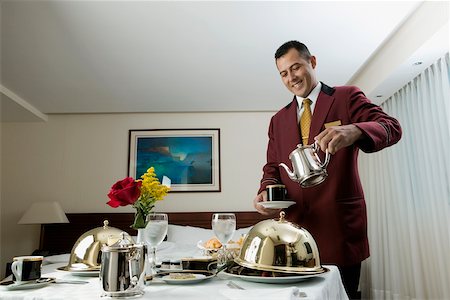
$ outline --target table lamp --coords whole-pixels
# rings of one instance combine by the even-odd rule
[[[40,238],[39,249],[41,249],[43,243],[45,224],[65,223],[69,223],[67,217],[62,208],[58,202],[54,201],[55,202],[37,202],[33,203],[26,211],[17,224],[41,224]]]

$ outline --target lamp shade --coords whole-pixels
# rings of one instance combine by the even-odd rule
[[[36,202],[31,205],[27,210],[17,224],[42,224],[65,223],[70,223],[66,216],[63,210],[58,202]]]

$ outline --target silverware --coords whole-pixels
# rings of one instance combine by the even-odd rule
[[[307,294],[306,293],[299,290],[300,289],[295,289],[293,292],[293,296],[299,298],[306,298],[307,296]]]
[[[44,283],[46,282],[58,284],[85,284],[89,283],[89,281],[75,280],[58,279],[54,278],[41,278],[35,281],[38,283]]]
[[[89,283],[88,281],[74,280],[63,280],[57,279],[52,283],[59,284],[85,284]]]
[[[245,290],[245,289],[234,282],[232,281],[228,281],[227,284],[227,286],[233,289],[236,289]]]
[[[234,263],[232,262],[228,262],[218,268],[215,273],[214,276],[215,277],[221,272],[225,270]]]
[[[293,296],[297,298],[306,298],[307,296],[307,294],[305,292],[301,291],[297,288],[293,290],[292,296]],[[228,281],[226,285],[230,288],[235,289],[244,290],[246,289],[242,287],[234,282],[230,280],[231,281]]]

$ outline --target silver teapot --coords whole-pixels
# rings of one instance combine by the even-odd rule
[[[326,168],[330,160],[330,155],[326,149],[325,161],[322,163],[317,153],[320,148],[316,142],[313,144],[305,146],[299,144],[296,149],[291,152],[289,156],[294,170],[292,172],[287,165],[283,163],[278,164],[285,169],[290,179],[300,184],[303,188],[315,186],[323,182],[328,175]]]
[[[136,297],[144,294],[145,266],[145,251],[144,245],[134,243],[127,233],[122,232],[121,237],[117,242],[110,246],[106,245],[102,247],[102,253],[100,275],[100,281],[104,292],[102,296],[113,297]]]

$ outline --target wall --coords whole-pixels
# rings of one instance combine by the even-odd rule
[[[3,224],[2,211],[2,183],[2,158],[1,160],[2,154],[2,148],[3,124],[1,121],[1,112],[2,106],[0,102],[0,261],[3,256],[2,253],[2,249],[3,241],[2,243],[3,237],[3,229],[2,222]],[[1,263],[0,266],[0,278],[2,278],[3,272],[3,263]]]
[[[416,70],[411,73],[410,77],[403,75],[396,79],[390,78],[403,64],[408,63],[408,69],[401,69],[402,72],[410,72],[411,66],[408,60],[416,52],[422,47],[438,32],[449,23],[449,5],[448,1],[424,1],[399,27],[396,31],[394,31],[372,55],[368,61],[359,69],[347,83],[347,85],[354,85],[359,87],[368,95],[374,95],[378,94],[377,89],[382,83],[386,88],[385,80],[390,80],[395,82],[395,84],[391,84],[389,90],[391,93],[384,94],[384,99],[388,98],[411,80],[422,71]],[[435,56],[435,50],[428,50],[416,59],[422,61],[427,60],[427,56],[431,56],[430,64],[443,55],[446,52],[441,52]],[[423,69],[429,65],[423,65]],[[377,93],[373,94],[375,90]]]
[[[111,185],[117,180],[127,176],[128,152],[128,129],[185,128],[220,128],[221,174],[222,192],[196,193],[173,193],[157,204],[156,210],[169,212],[186,211],[238,211],[253,210],[252,201],[256,193],[264,164],[267,141],[267,130],[272,112],[256,112],[252,113],[170,113],[148,114],[104,114],[50,115],[47,122],[23,123],[3,123],[2,148],[2,199],[1,224],[3,228],[2,241],[1,271],[3,275],[5,263],[14,256],[28,254],[38,247],[39,233],[39,225],[17,225],[18,220],[32,202],[43,201],[59,201],[67,213],[92,212],[133,212],[133,208],[127,207],[114,209],[105,204],[108,200],[106,195]]]
[[[3,229],[2,222],[2,179],[1,181],[2,175],[2,158],[1,160],[2,154],[1,156],[2,150],[2,110],[3,102],[1,99],[2,95],[0,93],[0,261],[3,256],[2,253],[2,240],[3,232],[2,227]],[[0,3],[0,23],[1,25],[2,7],[2,3]],[[2,274],[3,264],[1,264],[0,267],[0,278],[3,278]],[[1,57],[2,59],[1,51],[2,47],[0,39],[0,65],[1,67]],[[1,83],[2,81],[2,72],[0,67],[0,81]],[[1,34],[1,29],[0,32]]]

